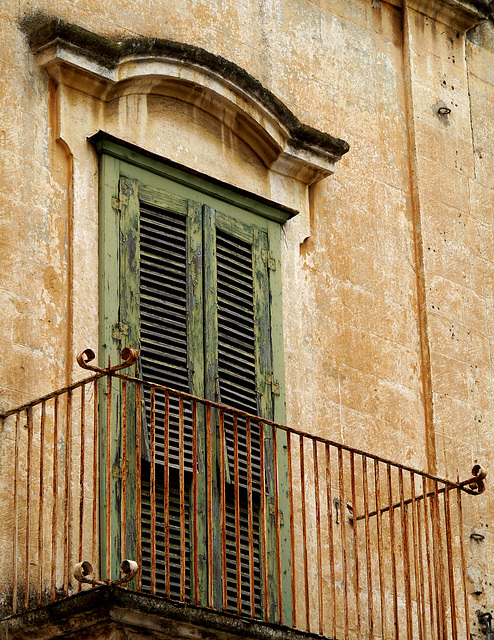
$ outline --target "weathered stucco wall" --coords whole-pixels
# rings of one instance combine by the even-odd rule
[[[465,222],[465,240],[470,253],[473,273],[472,300],[465,296],[465,304],[473,315],[478,310],[478,328],[484,337],[482,347],[478,351],[477,362],[469,362],[467,382],[469,396],[467,404],[469,423],[476,426],[471,430],[460,429],[469,433],[475,457],[480,457],[488,468],[492,468],[493,452],[493,429],[494,421],[493,386],[494,382],[493,369],[493,298],[494,286],[493,253],[494,241],[493,232],[494,216],[493,212],[494,160],[493,134],[494,130],[493,100],[494,78],[493,74],[494,54],[493,40],[494,32],[493,26],[490,22],[481,25],[469,33],[466,47],[473,147],[473,178],[469,183],[470,205],[469,214]],[[480,577],[488,589],[481,599],[482,603],[491,603],[492,596],[493,573],[488,561],[492,540],[492,517],[494,507],[492,491],[480,497],[476,513],[472,515],[472,520],[486,536],[487,545],[473,545],[472,554],[473,573],[481,567]]]
[[[192,7],[167,11],[161,36],[199,45],[241,65],[289,105],[302,121],[349,140],[353,152],[340,163],[336,176],[312,188],[310,212],[287,226],[285,272],[285,318],[287,389],[289,418],[325,424],[324,432],[358,442],[382,431],[380,423],[390,423],[392,431],[420,423],[420,368],[417,363],[417,337],[413,249],[406,195],[409,188],[399,9],[388,4],[375,8],[357,3],[336,6],[299,3],[274,6],[238,3],[216,7],[209,2],[202,13],[195,3],[196,19],[185,19]],[[9,192],[28,191],[21,201],[31,212],[18,227],[21,238],[37,232],[37,216],[45,223],[44,204],[52,202],[57,188],[66,201],[53,206],[61,225],[59,255],[42,256],[42,265],[49,270],[45,283],[32,263],[30,302],[39,306],[38,318],[46,314],[44,297],[63,292],[57,320],[41,320],[47,338],[35,331],[36,348],[45,344],[37,357],[25,335],[5,336],[6,343],[17,345],[16,355],[25,369],[54,368],[53,379],[38,378],[38,390],[50,388],[63,370],[67,340],[78,342],[75,351],[96,339],[95,305],[88,305],[89,297],[76,290],[71,302],[66,298],[71,276],[83,260],[89,294],[96,295],[95,195],[89,147],[80,155],[89,165],[69,167],[74,149],[54,140],[57,98],[53,89],[51,103],[47,77],[37,66],[17,25],[18,17],[27,10],[23,6],[10,14],[9,28],[24,87],[34,87],[39,99],[28,96],[14,112],[20,123],[14,130],[33,153],[24,153],[22,163],[13,159],[11,172],[21,185]],[[125,18],[92,16],[89,9],[79,11],[42,3],[36,7],[106,35],[156,35],[155,19],[123,28]],[[133,142],[147,141],[147,148],[160,152],[159,133],[155,128],[150,136],[143,121],[133,127],[135,98],[117,112],[118,130]],[[234,171],[211,165],[210,157],[191,154],[190,145],[180,144],[172,158],[234,183]],[[80,128],[61,134],[78,138],[83,147],[86,133],[94,133],[101,116],[89,104],[78,107]],[[30,378],[19,379],[19,367],[6,367],[18,380],[4,386],[29,394]],[[70,195],[93,212],[91,224],[79,206],[69,226]],[[27,296],[20,270],[12,270],[21,283],[5,288]],[[254,191],[256,185],[246,177],[245,167],[236,182]],[[85,255],[73,255],[71,237],[79,248],[86,244]],[[35,157],[49,175],[49,179],[30,165]],[[10,82],[7,90],[19,101],[18,83]],[[54,243],[34,237],[41,245],[38,257]],[[413,447],[418,462],[425,464],[422,447]],[[74,322],[79,326],[71,338],[67,336]],[[377,398],[391,396],[393,402],[377,402]],[[297,405],[305,417],[293,413]],[[248,23],[250,36],[241,33]],[[262,194],[275,197],[267,188]],[[31,180],[25,181],[23,166]],[[142,10],[136,20],[145,20]]]
[[[219,0],[162,2],[131,0],[110,3],[28,0],[5,2],[0,11],[2,42],[0,49],[3,82],[0,109],[1,180],[0,283],[0,410],[47,392],[77,377],[75,354],[88,346],[96,350],[98,337],[97,298],[97,156],[85,139],[104,125],[114,135],[214,177],[302,210],[300,215],[285,225],[283,240],[284,327],[287,412],[289,424],[454,479],[467,477],[474,461],[490,467],[494,426],[493,356],[494,261],[494,27],[488,21],[465,34],[466,25],[436,21],[412,9],[372,0]],[[348,141],[352,149],[336,166],[334,175],[308,188],[289,189],[234,138],[214,134],[212,121],[197,118],[192,111],[177,112],[166,98],[130,96],[106,105],[77,91],[61,92],[40,68],[19,26],[20,18],[35,11],[44,11],[107,37],[145,36],[165,38],[199,46],[240,65],[280,98],[301,121]],[[485,583],[476,604],[494,607],[488,563],[493,543],[488,533],[494,509],[490,490],[468,510],[468,526],[486,532],[485,542],[472,544],[467,561]],[[446,115],[437,114],[441,105],[452,111]]]

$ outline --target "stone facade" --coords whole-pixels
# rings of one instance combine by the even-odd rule
[[[0,10],[3,81],[0,108],[1,179],[0,183],[1,223],[0,410],[5,410],[82,377],[74,356],[85,348],[98,348],[98,156],[87,138],[102,130],[141,149],[300,212],[284,225],[282,255],[285,389],[288,424],[452,480],[467,478],[476,462],[489,470],[494,457],[494,32],[488,1],[401,0],[178,0],[172,3],[136,0],[118,2],[19,0],[6,2]],[[284,106],[292,121],[332,135],[312,142],[308,151],[290,147],[289,124],[244,85],[234,90],[237,109],[257,119],[262,135],[235,127],[217,104],[209,107],[144,86],[114,90],[115,82],[129,81],[138,64],[123,55],[114,79],[94,50],[41,48],[33,35],[39,15],[55,17],[93,33],[115,47],[128,38],[168,40],[198,47],[243,69]],[[465,518],[466,561],[471,585],[471,611],[494,609],[492,520],[494,505],[488,476],[486,493],[468,503]],[[175,72],[193,83],[204,65],[187,65]],[[143,76],[162,73],[150,60]],[[482,532],[483,542],[468,539],[471,531]],[[5,448],[14,436],[6,430],[1,437]]]

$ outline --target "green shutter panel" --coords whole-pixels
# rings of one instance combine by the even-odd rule
[[[216,237],[218,355],[218,386],[219,398],[222,403],[256,415],[259,411],[256,383],[256,349],[255,340],[253,256],[252,244],[217,228]],[[246,424],[244,418],[238,418],[238,480],[240,487],[239,527],[240,531],[240,568],[237,564],[237,550],[234,491],[232,486],[227,488],[226,513],[227,595],[229,609],[237,610],[237,574],[240,569],[243,614],[250,613],[250,577],[247,485],[248,481]],[[254,542],[254,574],[255,606],[259,614],[261,610],[259,518],[260,463],[259,434],[257,424],[253,424],[251,435],[251,459],[252,469],[254,522],[253,526]],[[230,483],[235,482],[233,421],[230,416],[225,416],[225,432]]]
[[[205,224],[206,286],[206,330],[209,334],[208,372],[211,378],[206,386],[212,398],[232,407],[256,415],[263,414],[266,418],[271,418],[265,399],[259,391],[266,389],[261,380],[269,363],[259,364],[263,354],[258,347],[259,333],[258,299],[269,301],[267,286],[267,265],[259,265],[260,240],[267,242],[266,235],[206,207]],[[237,612],[237,578],[240,577],[242,597],[242,614],[260,616],[262,610],[261,585],[259,513],[260,497],[260,447],[259,426],[254,422],[251,426],[251,462],[252,466],[254,566],[250,567],[249,557],[247,440],[245,419],[238,416],[238,469],[235,470],[234,433],[232,416],[225,415],[226,463],[226,512],[227,608]],[[235,490],[236,480],[239,486],[239,519],[240,541],[236,539]],[[254,601],[255,611],[251,611],[251,572],[254,576]],[[266,280],[259,279],[258,269],[266,271]],[[237,545],[240,551],[240,566],[237,559]],[[269,328],[264,340],[269,344]]]
[[[185,200],[144,186],[140,191],[139,239],[140,255],[139,287],[140,303],[140,346],[142,377],[147,381],[166,386],[185,392],[192,392],[194,361],[191,355],[191,322],[194,316],[190,307],[197,279],[201,276],[195,270],[195,263],[191,256],[191,249],[194,243],[195,209]],[[165,473],[169,479],[169,567],[170,597],[181,599],[180,559],[181,555],[180,493],[179,464],[179,406],[177,397],[170,393],[169,399],[168,460],[165,460],[165,393],[157,389],[155,396],[156,526],[156,594],[167,595],[167,574],[165,552]],[[147,461],[143,461],[142,494],[142,564],[143,588],[151,588],[151,524],[150,451],[148,446]],[[190,558],[190,493],[192,466],[192,418],[189,404],[184,411],[185,557]],[[149,434],[151,403],[149,389],[144,388],[145,418]],[[190,563],[186,562],[185,597],[190,599]],[[195,344],[196,350],[202,350],[202,343]]]
[[[256,343],[254,320],[254,289],[252,244],[218,229],[216,235],[217,297],[218,359],[218,399],[223,403],[255,415],[260,413],[257,390]],[[240,418],[238,426],[239,454],[239,485],[247,489],[247,446],[245,421]],[[259,491],[259,466],[260,458],[258,429],[253,425],[251,440],[252,479],[255,490]],[[229,469],[233,471],[234,457],[233,423],[230,417],[225,417],[225,429]]]

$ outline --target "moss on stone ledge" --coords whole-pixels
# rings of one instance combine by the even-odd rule
[[[196,46],[164,39],[144,37],[128,38],[120,40],[107,38],[55,17],[40,13],[24,16],[19,25],[27,36],[30,47],[35,53],[52,43],[61,42],[77,50],[93,61],[109,69],[113,68],[124,58],[130,56],[141,56],[172,57],[186,64],[195,64],[214,72],[233,83],[257,99],[285,125],[291,136],[291,142],[295,147],[304,148],[319,147],[321,151],[340,157],[349,150],[349,144],[345,141],[300,122],[288,107],[255,78],[242,68],[230,61]]]

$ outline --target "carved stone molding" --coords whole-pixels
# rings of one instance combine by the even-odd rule
[[[413,9],[431,18],[462,32],[472,28],[489,18],[490,14],[494,12],[494,2],[491,0],[472,0],[469,2],[465,0],[404,0],[404,4],[409,8]]]
[[[58,19],[37,14],[23,20],[22,25],[40,65],[56,82],[85,93],[104,102],[109,102],[128,95],[158,95],[172,98],[195,107],[213,116],[226,125],[249,146],[269,169],[307,184],[315,182],[334,172],[334,163],[350,149],[348,143],[302,123],[277,97],[243,69],[228,60],[197,47],[162,39],[148,38],[133,38],[120,41],[109,39]]]

